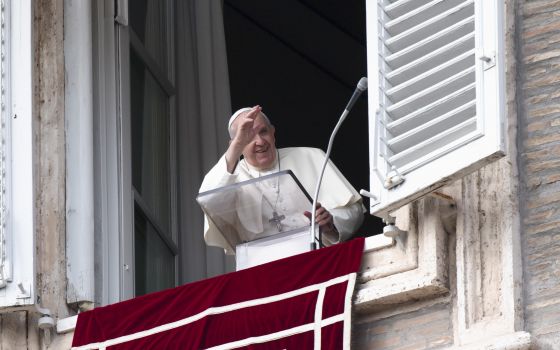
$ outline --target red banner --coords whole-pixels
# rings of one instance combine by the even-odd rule
[[[215,277],[99,308],[79,314],[72,345],[74,349],[282,349],[348,349],[350,345],[350,318],[352,294],[363,251],[364,239],[356,239],[349,242],[294,256],[244,270]]]

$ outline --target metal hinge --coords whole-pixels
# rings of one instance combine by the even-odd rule
[[[30,293],[31,288],[30,287],[29,291],[25,289],[22,282],[19,282],[17,285],[18,288],[20,293],[16,296],[16,299],[27,299],[31,298],[31,294]]]
[[[405,180],[404,176],[401,174],[395,166],[392,166],[391,169],[387,175],[385,179],[384,184],[385,189],[390,190],[403,183]]]
[[[496,56],[495,52],[493,52],[489,55],[482,54],[479,58],[482,62],[483,60],[483,69],[486,70],[487,70],[495,66],[496,64]]]
[[[3,288],[7,287],[7,283],[12,281],[12,278],[10,273],[11,271],[11,266],[9,262],[10,261],[4,261],[3,267],[1,264],[0,267],[0,289]]]

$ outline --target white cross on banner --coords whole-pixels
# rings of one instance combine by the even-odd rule
[[[352,296],[357,272],[360,266],[364,243],[364,239],[356,239],[349,242],[279,260],[266,264],[200,281],[99,308],[79,314],[71,349],[228,349],[350,349],[350,317]]]

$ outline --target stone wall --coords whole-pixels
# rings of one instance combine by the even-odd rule
[[[428,303],[417,303],[408,307],[399,307],[397,312],[393,315],[372,315],[364,318],[354,323],[353,344],[353,349],[385,349],[389,350],[398,349],[403,350],[444,348],[453,344],[452,310],[449,297],[444,297]]]
[[[523,269],[524,277],[525,327],[534,337],[535,349],[560,349],[560,0],[542,0],[540,1],[520,1],[518,5],[518,43],[519,47],[518,96],[520,130],[519,135],[519,159],[521,179],[522,248],[524,260]]]

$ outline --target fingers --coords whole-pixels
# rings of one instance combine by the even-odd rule
[[[319,211],[324,208],[320,208],[316,213],[316,223],[317,223],[321,226],[329,225],[333,222],[333,218],[329,211],[325,211],[327,210]]]
[[[328,211],[320,206],[320,202],[319,204],[318,202],[316,208],[320,208],[315,211],[316,221],[316,223],[318,223],[319,217],[322,213],[327,212],[328,214]],[[312,214],[308,211],[304,211],[304,215],[308,218],[311,219]]]
[[[322,233],[338,232],[334,224],[334,219],[331,213],[320,205],[320,203],[317,203],[315,215],[316,213],[316,224],[318,224],[320,228]],[[304,215],[310,220],[312,219],[312,214],[308,211],[304,211]]]
[[[247,132],[253,132],[254,119],[243,117],[243,119],[239,121],[238,130],[241,137],[243,135],[240,133]]]
[[[225,159],[238,159],[241,155],[244,149],[254,138],[256,134],[256,130],[254,130],[254,122],[259,113],[262,109],[259,105],[255,105],[250,111],[239,116],[234,123],[235,134],[230,142],[228,149],[229,157]],[[228,170],[230,165],[228,161]]]
[[[262,110],[262,107],[258,105],[257,105],[253,107],[251,111],[245,115],[245,119],[246,118],[253,120],[255,119]]]
[[[261,107],[257,105],[250,111],[246,114],[242,116],[240,120],[237,128],[240,132],[239,135],[248,138],[250,135],[251,139],[255,134],[254,125],[255,118],[258,116],[262,109]],[[244,133],[245,135],[241,134]]]
[[[249,144],[254,137],[256,133],[253,127],[254,123],[254,119],[248,118],[245,115],[238,123],[233,141],[241,146],[242,148]]]
[[[318,202],[316,213],[315,211],[315,222],[321,226],[329,225],[333,223],[333,218],[330,212],[324,208],[320,206]],[[311,219],[312,214],[308,211],[305,211],[304,214],[308,219]]]
[[[249,112],[245,114],[240,116],[239,122],[237,128],[239,130],[246,130],[253,129],[254,120],[258,115],[261,111],[263,109],[259,105],[255,105]]]

